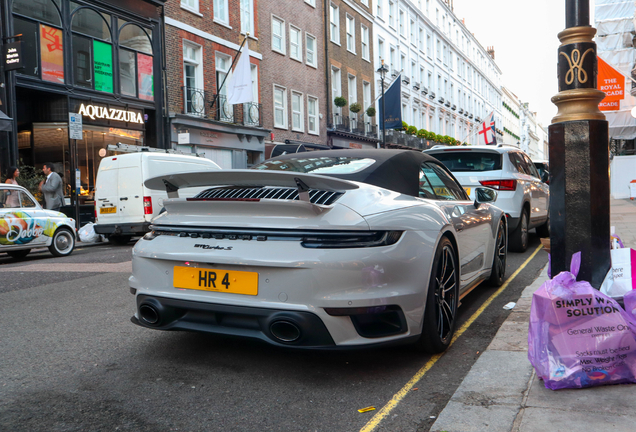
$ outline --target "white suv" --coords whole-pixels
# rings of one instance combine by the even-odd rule
[[[471,199],[474,199],[474,187],[486,186],[499,191],[495,205],[505,211],[508,220],[509,246],[510,251],[523,252],[528,248],[528,229],[535,228],[540,237],[549,237],[549,186],[543,182],[535,166],[527,155],[517,148],[509,146],[436,146],[424,152],[438,159],[450,170],[465,189]]]

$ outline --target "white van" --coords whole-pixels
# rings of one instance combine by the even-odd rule
[[[97,175],[95,191],[95,232],[107,236],[110,241],[120,244],[125,244],[135,235],[142,235],[149,230],[150,221],[163,209],[163,200],[167,198],[167,192],[147,189],[144,185],[146,179],[166,174],[220,170],[219,166],[210,159],[195,156],[153,152],[137,152],[102,158]],[[180,196],[187,197],[195,195],[201,188],[193,188],[180,191]]]

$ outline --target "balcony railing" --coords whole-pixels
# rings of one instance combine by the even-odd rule
[[[328,124],[328,129],[346,132],[362,136],[373,137],[377,137],[377,125],[373,124],[370,122],[365,122],[363,118],[344,116],[335,113],[332,118],[332,123]]]
[[[391,145],[401,147],[406,147],[419,150],[424,150],[429,148],[433,146],[434,142],[418,137],[414,135],[409,135],[403,132],[399,131],[391,130],[387,129],[386,134],[386,141],[387,145]]]
[[[252,102],[233,105],[229,104],[225,95],[219,95],[215,98],[215,94],[199,89],[182,86],[183,104],[183,114],[206,118],[226,123],[240,124],[249,126],[262,127],[261,104]]]

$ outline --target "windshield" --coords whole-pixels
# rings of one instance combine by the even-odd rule
[[[453,172],[476,172],[497,170],[501,170],[502,166],[502,158],[500,153],[468,151],[447,151],[438,153],[428,153],[444,164],[447,168]]]
[[[274,170],[317,174],[349,174],[358,172],[372,165],[376,162],[374,159],[366,158],[344,157],[303,157],[299,156],[298,158],[281,160],[269,160],[254,166],[253,169],[264,170]]]

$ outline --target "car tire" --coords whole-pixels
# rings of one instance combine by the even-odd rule
[[[6,252],[7,254],[8,255],[14,259],[19,260],[23,259],[29,254],[31,249],[27,249],[23,250],[13,251]]]
[[[518,226],[516,228],[510,235],[509,240],[509,250],[515,252],[525,252],[528,247],[529,238],[528,229],[528,211],[524,208],[521,214]]]
[[[505,225],[502,219],[499,224],[496,237],[490,278],[488,282],[491,286],[499,287],[503,284],[505,277],[507,254],[507,245],[506,238],[507,234]]]
[[[109,242],[113,243],[117,245],[127,245],[130,241],[132,237],[133,236],[127,235],[109,235],[108,238]]]
[[[459,280],[458,267],[454,248],[448,237],[442,237],[436,251],[429,281],[423,323],[422,332],[416,344],[417,350],[433,354],[445,351],[450,344],[455,330],[457,311],[459,303]]]
[[[73,233],[70,229],[66,228],[60,228],[55,231],[52,240],[50,247],[49,245],[49,250],[54,256],[59,257],[70,255],[74,249],[75,243],[75,237]]]
[[[540,226],[536,227],[536,231],[537,235],[541,238],[549,238],[550,236],[550,220],[548,215],[548,218],[544,224]]]

